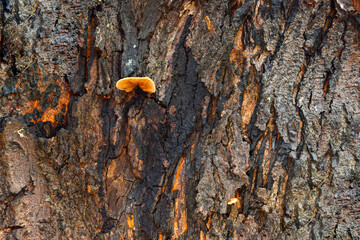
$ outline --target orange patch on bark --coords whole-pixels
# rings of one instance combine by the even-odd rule
[[[207,26],[207,29],[211,32],[215,32],[215,30],[213,26],[209,17],[207,16],[204,17],[204,18],[206,22]]]
[[[229,205],[231,205],[239,201],[238,200],[237,198],[232,198],[226,203]]]
[[[175,199],[174,210],[174,215],[173,224],[174,234],[172,238],[176,239],[183,235],[188,228],[186,218],[185,194],[185,170],[184,157],[182,157],[179,163],[176,173],[172,189],[170,190],[173,192],[176,190],[180,191],[179,192],[179,197]]]
[[[205,235],[203,231],[200,231],[200,240],[205,240],[206,239]]]
[[[133,214],[128,217],[125,217],[129,228],[132,229],[134,229],[135,225],[134,216]]]
[[[64,87],[62,86],[61,94],[59,100],[58,104],[56,107],[52,108],[47,108],[44,113],[40,119],[40,121],[44,122],[49,121],[51,122],[54,127],[56,125],[56,121],[55,118],[56,114],[62,113],[62,109],[64,105],[65,107],[64,118],[64,122],[62,123],[65,123],[66,115],[68,109],[68,105],[70,101],[70,95],[68,91],[64,91]]]
[[[258,99],[258,84],[255,83],[255,84],[248,85],[244,91],[243,102],[241,108],[241,113],[242,123],[241,128],[244,129],[242,130],[247,129],[248,123],[249,125],[253,113],[255,109],[256,103]]]
[[[270,169],[270,162],[272,155],[272,144],[271,139],[270,137],[266,143],[266,147],[264,152],[263,169],[263,185],[267,185],[268,180],[268,176]]]
[[[68,109],[68,105],[70,101],[70,95],[68,87],[64,86],[63,83],[58,82],[58,86],[60,86],[61,87],[59,100],[58,99],[58,104],[54,107],[48,106],[44,111],[40,118],[36,120],[31,120],[30,122],[34,123],[41,122],[45,122],[49,121],[52,125],[54,127],[55,127],[59,124],[64,124],[65,122],[66,117]],[[29,113],[33,113],[35,109],[39,109],[41,108],[40,104],[40,100],[33,100],[28,102],[27,103],[27,107],[23,114]],[[61,113],[64,115],[64,119],[62,123],[58,123],[55,118],[56,115]],[[54,94],[50,94],[47,101],[51,102]]]
[[[181,186],[181,182],[185,179],[183,179],[184,177],[182,172],[183,170],[184,158],[182,157],[178,166],[177,171],[175,177],[173,186],[171,190],[172,192],[176,190],[180,190]]]
[[[89,185],[87,185],[87,190],[88,194],[91,194],[92,192],[92,187]]]
[[[212,221],[212,215],[210,215],[206,224],[207,229],[210,230],[211,225]]]
[[[244,45],[242,39],[243,30],[243,26],[241,26],[237,32],[235,36],[234,42],[235,48],[236,50],[240,50],[243,51],[244,49]]]
[[[354,8],[358,11],[360,11],[360,0],[354,0]]]
[[[239,50],[233,49],[232,49],[230,53],[230,57],[229,58],[231,63],[236,64],[237,64],[241,61]]]

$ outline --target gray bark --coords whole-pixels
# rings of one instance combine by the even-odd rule
[[[100,0],[34,1],[2,0],[0,4],[0,214],[0,239],[360,239],[360,134],[360,31],[359,0],[303,1],[230,0],[194,1],[128,1]],[[128,94],[115,88],[116,80],[129,76],[147,76],[154,80],[157,90],[155,94],[145,93],[138,89]]]

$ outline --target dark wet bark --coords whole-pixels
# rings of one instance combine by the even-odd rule
[[[224,0],[204,1],[115,1],[111,0],[37,1],[1,0],[0,5],[0,172],[0,239],[271,239],[358,239],[360,235],[360,135],[360,34],[360,4],[359,0],[303,1]],[[116,80],[128,76],[147,76],[155,81],[157,91],[153,95],[138,90],[128,93],[115,89]]]

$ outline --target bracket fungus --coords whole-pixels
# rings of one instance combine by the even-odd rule
[[[134,90],[139,86],[144,92],[153,93],[155,93],[155,89],[156,90],[154,82],[150,78],[146,77],[126,77],[128,78],[123,78],[119,80],[116,84],[116,87],[121,90],[123,90],[127,92],[130,92]]]

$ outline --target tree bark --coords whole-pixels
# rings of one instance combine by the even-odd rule
[[[360,2],[356,0],[293,0],[165,1],[157,0],[133,1],[98,0],[34,1],[2,0],[0,6],[0,181],[0,239],[356,239],[360,239],[360,70]],[[145,76],[153,79],[156,85],[156,94],[145,93],[139,89],[129,93],[115,89],[116,80],[129,76]]]

